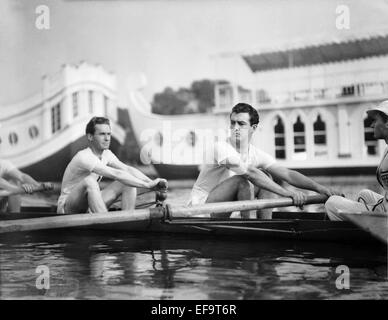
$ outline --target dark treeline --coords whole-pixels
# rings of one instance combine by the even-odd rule
[[[216,81],[204,79],[206,80],[199,80],[192,82],[190,88],[180,88],[176,91],[169,87],[165,88],[163,92],[155,94],[152,103],[152,112],[158,114],[168,115],[198,113],[206,113],[210,112],[214,106],[214,89]]]

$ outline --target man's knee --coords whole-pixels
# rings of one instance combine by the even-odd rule
[[[367,199],[371,198],[371,194],[372,194],[371,190],[367,189],[363,189],[358,193],[356,201],[357,200],[359,203],[361,199],[364,199],[364,201]]]
[[[240,190],[241,189],[245,189],[250,188],[251,184],[250,183],[247,179],[240,175],[235,175],[237,176],[234,176],[230,179],[234,179],[236,182]]]
[[[328,216],[330,220],[340,220],[342,219],[338,217],[337,213],[339,208],[338,209],[338,204],[345,198],[335,195],[333,196],[332,196],[326,201],[325,206],[326,211]]]
[[[332,196],[331,195],[327,201],[326,200],[325,206],[326,210],[337,210],[338,204],[338,203],[344,198],[336,195]]]

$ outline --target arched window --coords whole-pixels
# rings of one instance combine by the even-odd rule
[[[34,125],[35,126],[31,126],[28,131],[29,132],[29,136],[33,139],[34,139],[39,135],[39,131],[37,127]]]
[[[326,133],[326,126],[325,122],[323,122],[320,115],[318,115],[316,120],[313,125],[314,133],[314,144],[317,145],[325,145],[327,144]]]
[[[196,143],[197,138],[195,132],[191,131],[187,134],[186,139],[187,143],[192,147],[193,147],[197,144]]]
[[[233,90],[230,84],[223,84],[221,85],[217,85],[217,87],[216,88],[219,100],[219,105],[220,109],[225,109],[229,108],[232,103],[233,99]]]
[[[18,137],[16,133],[15,132],[11,132],[9,135],[8,140],[9,138],[9,143],[12,145],[16,145],[18,142]]]
[[[89,109],[89,113],[93,113],[94,111],[94,106],[93,102],[94,98],[93,92],[94,91],[90,90],[89,89],[88,94]]]
[[[154,137],[154,141],[156,145],[161,146],[163,145],[163,137],[162,133],[159,132],[155,134]]]
[[[367,154],[368,155],[377,155],[378,151],[378,142],[374,137],[374,129],[370,127],[373,121],[373,120],[368,114],[368,117],[364,119],[364,137]]]
[[[54,133],[60,130],[61,128],[61,112],[60,103],[57,104],[51,108],[51,121],[52,133]]]
[[[79,113],[78,100],[78,92],[74,92],[72,95],[73,112],[73,118],[76,118],[77,117]]]
[[[109,101],[108,97],[104,95],[103,98],[104,112],[104,114],[107,118],[108,114],[108,109]]]
[[[274,125],[275,141],[275,157],[278,159],[284,159],[286,158],[285,137],[285,130],[283,122],[280,117],[277,117],[277,122],[275,126]]]
[[[300,116],[298,116],[296,121],[293,126],[294,136],[294,152],[297,153],[305,152],[306,151],[305,138],[305,126],[303,122],[301,121]]]

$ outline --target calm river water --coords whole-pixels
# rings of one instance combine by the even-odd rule
[[[4,236],[0,237],[0,299],[209,299],[388,299],[387,251],[385,246],[355,245],[324,242],[262,241],[230,239],[200,238],[196,236],[170,236],[135,234],[63,230],[59,232],[39,232]],[[168,197],[172,203],[184,203],[188,196],[190,182],[172,190]],[[349,289],[338,289],[336,285],[339,275],[339,266],[346,266],[350,270]],[[38,266],[49,269],[50,289],[37,289]],[[342,188],[351,193],[355,192],[355,183],[343,183]],[[330,184],[334,181],[326,179],[325,183]]]

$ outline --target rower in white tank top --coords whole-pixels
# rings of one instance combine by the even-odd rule
[[[277,162],[271,155],[270,155],[251,144],[249,146],[247,154],[240,154],[228,141],[216,142],[212,147],[207,149],[206,158],[206,162],[202,167],[199,175],[193,187],[188,205],[195,205],[205,203],[210,191],[223,181],[235,175],[244,174],[247,167],[250,166],[254,166],[257,168],[266,169]],[[229,169],[221,163],[229,157],[236,157],[240,159],[241,163],[241,168]]]

